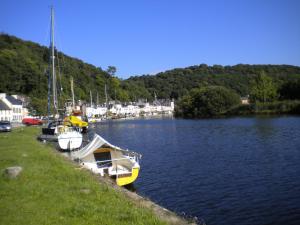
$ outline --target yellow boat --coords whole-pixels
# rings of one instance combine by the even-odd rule
[[[81,128],[84,131],[86,131],[88,127],[88,122],[86,122],[78,118],[77,116],[71,115],[72,116],[68,116],[64,118],[64,123],[68,124],[72,124],[70,125]]]
[[[141,155],[133,151],[125,150],[111,144],[101,137],[95,133],[93,140],[87,145],[78,151],[73,152],[72,157],[80,162],[81,165],[95,173],[99,174],[102,176],[107,175],[111,177],[116,179],[116,182],[119,186],[123,186],[134,182],[137,178],[139,174],[140,167],[139,162]]]

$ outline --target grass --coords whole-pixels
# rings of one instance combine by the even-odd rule
[[[127,225],[132,224],[136,225],[141,224],[166,224],[161,221],[148,209],[140,207],[120,193],[105,184],[98,183],[97,177],[84,170],[80,170],[77,166],[65,159],[59,154],[53,150],[51,146],[36,141],[36,135],[40,132],[40,128],[35,127],[16,128],[10,133],[0,133],[0,197],[1,201],[0,208],[0,224],[33,225],[56,225],[54,224],[63,225],[82,225],[86,224],[93,225],[97,224],[106,225],[122,224]],[[10,166],[20,166],[24,169],[16,179],[8,179],[4,174],[4,169]]]

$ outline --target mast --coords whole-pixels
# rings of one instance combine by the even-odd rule
[[[91,100],[90,104],[92,108],[92,91],[90,89],[90,102]]]
[[[97,103],[96,107],[98,107],[99,103],[99,98],[98,93],[97,91],[97,94],[96,105]]]
[[[49,65],[47,72],[48,80],[48,92],[47,105],[48,121],[47,120],[48,124],[50,120],[51,108],[51,81],[50,66],[50,62]]]
[[[52,69],[52,83],[53,101],[54,113],[58,114],[57,107],[57,97],[56,82],[55,65],[55,58],[54,37],[54,10],[52,5],[51,7],[51,42],[51,51]]]
[[[75,101],[74,90],[74,86],[73,77],[71,77],[70,83],[71,81],[71,86],[72,100],[72,108],[74,111],[75,107]]]
[[[107,86],[105,83],[105,93],[106,105],[105,103],[106,107],[106,119],[108,116],[108,101],[107,90]]]

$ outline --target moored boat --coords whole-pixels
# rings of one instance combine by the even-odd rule
[[[82,141],[83,137],[81,133],[76,130],[76,128],[67,126],[65,126],[60,130],[60,134],[58,136],[58,142],[60,149],[65,150],[70,150],[70,151],[74,149],[80,148],[82,144]]]
[[[81,127],[85,126],[87,129],[87,123],[83,123],[83,122],[77,119],[74,124],[74,120],[70,115],[71,118],[62,120],[62,113],[59,113],[57,92],[56,81],[55,57],[54,34],[54,11],[52,6],[51,9],[51,32],[50,50],[51,54],[48,75],[48,124],[46,128],[42,128],[42,134],[38,136],[38,139],[45,141],[59,141],[59,147],[64,150],[70,150],[75,149],[80,147],[82,143],[82,134],[77,130],[72,127],[75,125],[79,125]],[[51,95],[53,102],[53,115],[54,120],[50,122],[51,106]],[[52,82],[52,88],[50,87]]]
[[[111,177],[116,179],[116,182],[119,186],[123,186],[134,182],[137,178],[139,174],[140,168],[139,160],[142,156],[140,154],[132,151],[122,149],[118,147],[111,144],[107,141],[97,134],[95,134],[93,140],[87,145],[78,151],[73,152],[72,155],[73,159],[78,160],[81,165],[95,173],[99,174],[102,176],[107,175]]]
[[[88,128],[88,122],[84,121],[83,119],[78,116],[73,115],[69,115],[71,116],[68,116],[64,118],[64,122],[67,124],[71,124],[72,126],[80,128],[82,132],[86,132]]]

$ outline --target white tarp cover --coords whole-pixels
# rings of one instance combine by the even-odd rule
[[[124,150],[118,147],[111,144],[107,141],[97,134],[95,134],[93,140],[88,144],[84,147],[79,150],[72,153],[73,157],[78,159],[82,159],[90,154],[94,154],[92,153],[97,149],[101,147],[109,147],[117,151],[120,151],[135,155],[139,157],[140,157],[140,154],[126,150]]]

